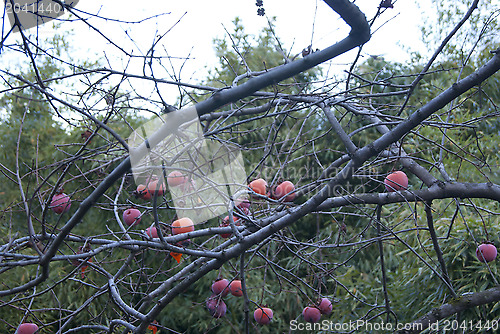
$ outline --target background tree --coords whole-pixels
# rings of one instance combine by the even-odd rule
[[[13,333],[21,323],[35,323],[41,333],[141,333],[150,332],[271,333],[292,331],[297,324],[306,327],[306,317],[301,315],[305,306],[319,307],[318,298],[326,298],[333,303],[329,325],[368,321],[353,332],[381,332],[372,325],[384,323],[401,332],[421,332],[439,320],[458,320],[460,334],[496,330],[500,297],[496,261],[482,263],[475,250],[484,240],[498,245],[499,180],[498,73],[500,58],[494,32],[498,23],[489,4],[468,3],[468,8],[438,7],[441,24],[429,44],[434,55],[416,54],[410,64],[395,63],[379,57],[349,64],[344,79],[334,82],[317,65],[369,42],[370,27],[392,8],[384,1],[369,22],[356,6],[345,0],[325,1],[352,29],[348,37],[326,49],[294,55],[276,36],[273,23],[258,36],[247,35],[238,18],[225,39],[215,39],[214,46],[221,63],[215,65],[203,83],[161,79],[158,72],[170,58],[157,41],[143,58],[143,73],[123,72],[95,62],[73,62],[67,36],[44,41],[23,30],[16,41],[10,33],[3,36],[3,52],[9,43],[17,43],[27,57],[24,66],[3,71],[0,171],[2,175],[0,270],[0,329]],[[176,219],[174,189],[146,198],[138,188],[139,180],[147,185],[150,175],[167,175],[176,161],[166,159],[153,170],[144,170],[146,178],[134,179],[130,155],[136,152],[124,138],[144,124],[174,112],[161,90],[164,85],[179,87],[178,108],[195,105],[206,139],[224,148],[234,145],[241,149],[245,163],[246,185],[258,177],[267,180],[269,194],[258,195],[248,188],[249,210],[234,206],[227,197],[227,212],[197,224],[193,232],[177,234],[170,224]],[[211,286],[216,279],[241,280],[243,296],[212,296]],[[403,170],[409,177],[408,189],[388,193],[383,179],[394,170]],[[61,191],[70,196],[71,209],[59,215],[51,210],[52,197]],[[296,198],[291,202],[275,195],[277,186],[285,180],[294,182]],[[267,326],[253,320],[254,311],[266,305],[273,310],[273,318]],[[141,222],[128,225],[122,214],[130,207],[141,210]],[[225,215],[237,217],[236,224],[223,225]],[[154,227],[161,231],[158,239],[145,231]],[[353,329],[316,327],[333,332],[345,332]],[[139,87],[152,86],[151,95],[144,96]],[[395,327],[402,323],[414,323],[412,330]],[[82,19],[80,11],[66,7],[78,19]],[[173,139],[188,135],[180,131]],[[466,34],[471,28],[479,34]],[[183,254],[177,263],[175,253]]]

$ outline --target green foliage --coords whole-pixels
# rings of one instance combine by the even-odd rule
[[[233,22],[234,26],[233,31],[228,35],[227,39],[215,39],[214,42],[216,56],[220,59],[218,64],[209,75],[208,83],[216,87],[223,87],[230,86],[237,77],[240,85],[244,78],[238,78],[246,74],[250,76],[258,75],[258,72],[265,71],[283,64],[288,61],[289,55],[283,47],[274,32],[274,21],[270,21],[270,27],[264,28],[259,36],[251,36],[246,33],[240,19],[236,18]],[[291,94],[301,92],[307,87],[306,83],[310,83],[317,79],[321,72],[319,69],[312,69],[284,81],[272,87],[266,88],[266,91],[287,93]]]
[[[2,176],[2,184],[0,192],[0,242],[6,245],[11,238],[28,235],[26,212],[21,200],[19,187],[22,187],[29,206],[35,232],[40,234],[42,225],[48,233],[55,233],[76,210],[79,204],[117,163],[116,158],[123,156],[123,151],[117,150],[112,136],[101,129],[84,150],[82,132],[96,127],[81,120],[74,121],[74,115],[68,108],[48,99],[43,93],[23,82],[36,82],[38,73],[48,92],[60,91],[59,82],[53,79],[63,75],[67,69],[48,55],[40,55],[36,57],[37,73],[28,65],[9,70],[19,72],[18,76],[25,80],[11,79],[9,86],[22,88],[8,91],[0,97],[0,107],[2,118],[0,125],[0,160]],[[5,324],[17,324],[26,314],[26,304],[36,311],[27,315],[27,320],[47,324],[40,333],[55,333],[61,324],[60,319],[68,315],[66,310],[75,310],[86,302],[96,291],[95,287],[106,286],[108,281],[88,267],[83,277],[81,270],[68,261],[59,261],[52,264],[48,280],[39,290],[31,290],[20,302],[8,303],[6,299],[1,299],[0,315],[2,332],[6,332]],[[83,238],[110,233],[105,224],[116,223],[112,209],[108,205],[97,206],[91,210],[72,233]],[[109,303],[109,295],[101,295],[85,310],[78,314],[71,326],[86,324],[95,319],[102,318],[104,324],[109,319],[117,316],[115,306]],[[3,290],[27,282],[38,274],[39,268],[33,265],[0,270]],[[119,117],[96,116],[122,136],[126,137],[137,124],[144,121],[117,104],[122,110]],[[71,212],[58,216],[48,209],[49,196],[60,179],[59,187],[72,197]],[[69,49],[64,36],[56,35],[49,40],[41,42],[53,55],[60,55]],[[60,249],[61,254],[75,254],[81,243],[71,243]],[[23,246],[25,255],[38,255],[28,242]],[[107,261],[106,257],[96,257],[93,261]],[[42,241],[39,245],[42,251],[47,241]],[[87,61],[85,65],[89,68],[96,64]],[[90,280],[90,285],[82,284],[82,280]],[[112,254],[120,257],[119,249]],[[116,262],[114,266],[119,267],[122,263]],[[9,334],[15,330],[8,327]],[[116,185],[110,192],[116,191]],[[54,293],[46,293],[52,289]]]
[[[314,212],[245,253],[245,275],[249,299],[250,332],[263,333],[287,332],[291,320],[303,321],[300,315],[303,307],[315,303],[319,297],[328,296],[334,301],[334,312],[325,319],[344,324],[368,316],[374,321],[408,322],[454,298],[436,274],[441,272],[426,221],[423,204],[385,204],[381,216],[385,273],[392,316],[379,316],[386,309],[374,206],[347,206],[331,212]],[[103,179],[125,153],[109,134],[101,130],[83,147],[82,131],[97,128],[85,120],[63,123],[56,121],[53,108],[44,95],[29,86],[3,95],[0,102],[5,121],[0,126],[0,160],[3,170],[15,171],[18,159],[22,188],[30,199],[37,233],[43,225],[49,233],[56,233],[78,206]],[[316,180],[322,171],[345,152],[342,142],[332,135],[331,125],[320,110],[297,102],[282,108],[278,97],[266,113],[218,119],[206,124],[208,134],[221,141],[230,140],[242,146],[249,178],[264,176],[272,187],[285,178],[300,186]],[[500,124],[497,116],[500,97],[498,90],[500,78],[497,74],[444,109],[405,137],[402,145],[415,159],[440,179],[434,162],[441,160],[452,179],[463,182],[487,182],[487,177],[498,183]],[[500,220],[490,212],[499,212],[498,203],[482,200],[463,201],[445,200],[433,203],[436,231],[452,285],[457,294],[481,291],[496,285],[497,263],[486,265],[474,258],[477,243],[487,238],[499,245]],[[406,95],[394,94],[409,87],[423,66],[418,63],[405,65],[372,58],[361,64],[351,84],[352,92],[381,114],[389,128],[437,95],[441,91],[475,70],[488,53],[490,47],[486,46],[465,66],[451,49],[424,77],[412,95],[406,109],[397,115]],[[50,278],[41,289],[53,289],[53,293],[30,292],[22,302],[7,303],[0,310],[0,319],[15,324],[24,316],[26,303],[33,301],[31,309],[48,309],[28,316],[47,324],[42,333],[58,331],[59,319],[82,305],[109,283],[106,275],[89,267],[85,273],[68,260],[51,265]],[[185,333],[243,333],[245,300],[231,295],[225,298],[229,313],[222,319],[213,319],[204,305],[212,283],[217,277],[239,278],[240,258],[227,263],[217,272],[210,272],[167,305],[156,320],[163,326]],[[234,30],[226,39],[215,39],[215,52],[221,61],[211,72],[206,84],[222,88],[243,83],[250,77],[286,62],[287,54],[274,35],[272,24],[257,37],[246,34],[240,21],[236,18]],[[139,230],[153,222],[150,204],[132,196],[135,185],[128,179],[120,196],[115,197],[119,184],[110,188],[105,199],[95,205],[71,232],[82,241],[68,242],[60,250],[60,254],[74,254],[87,238],[115,238],[116,216],[127,206],[144,208],[141,226],[131,229],[132,238],[144,239]],[[145,294],[159,287],[159,283],[180,272],[193,259],[185,254],[178,265],[167,251],[157,252],[144,247],[128,263],[119,288],[127,304],[137,307]],[[2,245],[15,233],[27,235],[26,213],[20,203],[15,175],[5,172],[10,179],[0,193]],[[339,194],[364,193],[381,190],[382,175],[399,166],[399,162],[379,159],[357,171],[353,183],[340,190]],[[95,301],[75,318],[71,326],[98,322],[106,324],[109,319],[120,317],[121,312],[106,294],[98,294]],[[118,113],[95,115],[124,138],[145,119],[134,114],[126,103],[117,103]],[[313,93],[322,71],[314,69],[269,88],[266,92],[285,94]],[[58,217],[45,207],[58,181],[73,200],[71,212]],[[105,265],[109,273],[115,273],[131,254],[123,249],[107,249],[91,259],[93,263]],[[12,269],[2,283],[6,288],[27,282],[39,268],[27,266]],[[499,305],[486,305],[479,310],[471,309],[461,314],[461,320],[500,318]],[[362,116],[348,116],[340,108],[332,110],[348,133],[369,124]],[[252,313],[258,305],[266,305],[274,309],[274,318],[269,326],[256,326]],[[373,126],[351,136],[356,145],[364,146],[381,135]],[[38,65],[40,77],[49,79],[64,72],[48,58]],[[260,97],[246,99],[226,107],[223,111],[263,106],[268,100]],[[194,240],[198,249],[211,249],[225,241],[217,235]],[[263,218],[272,203],[252,199],[253,218]],[[64,37],[51,41],[57,55],[66,47]],[[166,224],[173,219],[172,211],[161,209],[159,215]],[[109,86],[88,93],[89,100],[98,99]],[[410,190],[420,189],[419,180],[410,174]],[[448,25],[452,13],[440,12],[441,18]],[[20,75],[30,81],[36,81],[34,72]],[[27,244],[23,254],[36,255],[35,250]],[[219,226],[219,219],[213,219],[202,227]],[[59,108],[58,113],[69,118],[69,110]],[[195,100],[202,96],[193,94]]]
[[[321,121],[322,116],[317,115],[318,111],[303,108],[298,104],[292,111],[274,114],[275,107],[271,106],[268,112],[263,115],[238,117],[239,125],[234,125],[229,129],[223,130],[228,120],[223,119],[211,126],[211,131],[220,138],[237,142],[242,148],[249,177],[253,178],[256,174],[265,174],[267,179],[272,178],[276,180],[288,174],[292,174],[291,178],[297,178],[300,170],[307,164],[304,159],[296,160],[304,155],[308,149],[308,145],[301,145],[297,143],[297,136],[301,137],[301,143],[305,143],[316,138],[321,131],[316,127]],[[221,88],[237,84],[242,84],[249,78],[269,69],[283,64],[288,61],[288,55],[275,35],[273,22],[257,36],[251,36],[245,33],[244,28],[240,20],[235,18],[233,32],[225,39],[214,39],[216,55],[220,58],[219,64],[209,72],[207,84]],[[314,89],[314,81],[320,78],[321,69],[315,68],[263,90],[274,93],[291,94],[306,93]],[[264,102],[260,99],[247,98],[240,103],[231,105],[222,110],[263,106]],[[262,149],[267,157],[266,165],[262,165]],[[271,148],[265,144],[271,139],[274,143]],[[284,168],[275,171],[275,166],[284,166]],[[327,152],[331,148],[324,148]]]
[[[498,4],[493,1],[479,1],[472,14],[462,27],[444,48],[441,60],[453,60],[461,63],[472,55],[471,61],[475,63],[475,60],[484,56],[483,50],[494,48],[500,42],[498,34],[499,27],[498,12]],[[443,39],[447,36],[466,14],[474,1],[470,0],[457,2],[451,0],[443,1],[431,0],[431,8],[420,8],[427,17],[427,19],[421,21],[422,40],[432,53],[439,45]]]

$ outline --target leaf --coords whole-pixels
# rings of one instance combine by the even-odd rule
[[[89,266],[85,264],[85,266],[84,264],[81,268],[81,275],[82,279],[85,278],[85,274],[86,270]],[[92,258],[91,258],[86,262],[92,262]]]
[[[180,253],[170,252],[170,255],[178,262],[176,263],[180,263],[181,258],[182,254]]]

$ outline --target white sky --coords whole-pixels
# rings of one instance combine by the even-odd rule
[[[138,1],[126,0],[81,0],[76,7],[80,10],[112,19],[136,21],[161,13],[168,14],[137,24],[129,24],[96,18],[90,18],[88,22],[99,29],[108,37],[128,51],[137,54],[145,54],[152,44],[156,36],[169,31],[162,40],[158,51],[166,50],[170,56],[183,58],[189,56],[190,60],[182,67],[181,81],[190,82],[204,78],[207,67],[213,67],[217,62],[213,46],[213,38],[226,35],[224,27],[231,32],[233,26],[232,22],[235,17],[240,17],[247,33],[257,34],[268,25],[266,18],[258,16],[255,0],[216,0],[212,1],[200,0],[165,1],[147,0]],[[320,0],[262,0],[268,17],[276,16],[276,33],[283,43],[284,48],[296,54],[312,42],[313,49],[326,47],[347,36],[348,28],[331,9]],[[407,51],[403,50],[400,45],[410,46],[414,49],[419,48],[420,32],[417,26],[422,19],[414,0],[398,0],[394,5],[394,9],[388,9],[382,17],[377,20],[372,32],[378,29],[371,40],[364,48],[364,55],[381,55],[390,60],[405,61],[409,59]],[[114,69],[123,71],[129,59],[93,30],[81,22],[65,22],[62,28],[74,30],[70,43],[78,49],[76,54],[83,59],[96,57],[101,59],[106,55]],[[380,0],[357,0],[356,3],[369,19],[374,16]],[[138,63],[128,64],[128,71],[141,74],[142,66]],[[352,52],[349,56],[337,59],[336,63],[349,63],[353,58]],[[184,60],[173,60],[174,69],[178,73]],[[42,28],[46,35],[52,35],[51,23]],[[5,60],[4,55],[0,55],[0,62]],[[419,0],[420,4],[430,0]]]
[[[210,66],[216,61],[213,49],[213,38],[225,36],[224,26],[231,32],[233,19],[237,16],[241,18],[247,32],[251,34],[258,34],[267,24],[266,18],[258,16],[256,12],[255,0],[222,0],[208,1],[200,0],[162,1],[144,0],[140,1],[120,0],[97,1],[93,0],[81,0],[78,5],[79,9],[93,13],[98,13],[104,17],[119,18],[123,20],[136,20],[160,13],[171,13],[147,22],[135,25],[106,22],[96,19],[90,21],[105,32],[108,36],[125,40],[125,28],[142,51],[146,51],[150,46],[157,32],[161,34],[172,28],[162,41],[171,56],[186,57],[190,53],[196,60],[196,67]],[[313,41],[313,47],[321,49],[344,37],[347,31],[346,26],[331,9],[320,0],[263,0],[268,17],[276,16],[276,32],[284,43],[284,47],[297,53]],[[366,52],[393,59],[406,60],[407,56],[398,45],[399,40],[417,42],[421,36],[417,26],[420,21],[419,12],[413,0],[399,0],[393,9],[389,9],[377,23],[376,28],[386,21],[391,20],[377,32],[366,47]],[[89,49],[101,55],[104,48],[111,52],[114,47],[106,46],[105,41],[86,28],[79,29],[74,39],[92,41]],[[355,3],[371,18],[377,9],[379,0],[359,0]],[[129,42],[130,50],[134,47]]]

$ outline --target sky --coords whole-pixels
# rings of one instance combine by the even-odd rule
[[[320,0],[263,0],[266,16],[258,16],[255,0],[215,0],[211,1],[197,0],[167,1],[145,0],[138,1],[126,0],[80,0],[77,6],[78,14],[88,19],[88,23],[97,28],[110,39],[107,40],[93,29],[80,21],[66,22],[58,29],[73,30],[70,42],[76,50],[76,55],[104,60],[107,66],[116,69],[140,74],[143,64],[138,60],[133,62],[108,41],[110,40],[119,45],[125,50],[136,55],[145,55],[158,35],[164,35],[159,44],[158,51],[162,51],[172,57],[172,62],[165,64],[171,74],[175,72],[183,82],[201,81],[206,75],[208,68],[212,68],[218,61],[213,48],[213,38],[222,38],[232,31],[234,17],[239,17],[248,34],[257,34],[268,25],[268,18],[276,17],[275,30],[285,49],[293,54],[298,54],[304,48],[311,44],[314,49],[322,49],[345,37],[349,29],[336,13]],[[372,55],[382,56],[390,60],[405,61],[409,59],[408,52],[404,48],[410,47],[414,50],[421,48],[419,25],[423,20],[415,0],[396,0],[393,9],[387,9],[383,16],[377,20],[372,30],[373,37],[363,49],[362,58]],[[379,0],[357,0],[355,2],[369,19],[373,17],[379,4]],[[352,52],[348,55],[334,60],[335,64],[343,64],[338,67],[346,69],[356,53]],[[51,24],[47,24],[38,31],[49,37],[54,34]],[[131,25],[125,21],[142,21]],[[160,70],[159,76],[169,76]],[[173,87],[168,94],[176,94]],[[420,4],[430,1],[420,0]],[[155,18],[144,20],[157,14]]]
[[[161,1],[144,0],[140,1],[120,0],[97,1],[93,0],[81,0],[77,8],[90,13],[99,13],[102,17],[119,18],[123,20],[137,20],[161,13],[170,13],[136,25],[107,22],[97,19],[92,20],[93,24],[101,28],[108,36],[125,41],[131,49],[135,46],[126,38],[125,30],[144,53],[151,45],[155,36],[169,31],[161,41],[171,56],[182,58],[188,56],[196,60],[194,67],[191,71],[211,65],[216,61],[213,49],[213,38],[226,36],[225,28],[230,32],[233,26],[232,22],[235,17],[240,17],[247,32],[251,34],[257,34],[268,25],[267,18],[258,16],[255,0],[223,0],[205,1],[201,0]],[[330,8],[320,0],[263,0],[267,17],[276,17],[276,33],[283,42],[285,49],[298,53],[312,42],[314,48],[322,49],[343,38],[348,31],[346,26]],[[384,16],[377,23],[375,29],[385,23],[374,35],[373,39],[366,47],[366,52],[375,55],[383,55],[389,58],[406,60],[407,54],[397,45],[401,41],[406,44],[410,41],[417,43],[420,37],[418,25],[421,20],[415,2],[411,0],[400,0],[395,3],[394,9],[388,9]],[[78,27],[77,39],[90,41],[91,35],[98,38],[92,38],[92,50],[101,53],[109,44],[81,24],[74,24]],[[378,0],[359,0],[355,3],[371,18],[377,9]]]

